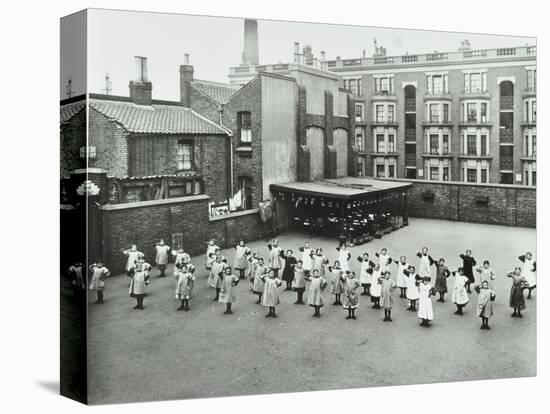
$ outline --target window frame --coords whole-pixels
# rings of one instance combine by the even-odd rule
[[[249,111],[239,111],[237,114],[237,123],[239,140],[239,144],[248,146],[252,145],[252,113]],[[245,126],[242,120],[248,118],[248,125]],[[247,139],[243,139],[244,136]]]
[[[178,139],[177,143],[176,160],[176,165],[177,171],[195,171],[195,162],[194,158],[195,154],[194,141],[195,140],[186,138],[187,139]],[[190,149],[189,154],[189,168],[185,168],[185,155],[183,150],[187,145]],[[180,155],[180,149],[182,150]],[[180,166],[180,161],[181,163],[181,169]]]

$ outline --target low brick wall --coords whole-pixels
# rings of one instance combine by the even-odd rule
[[[474,184],[458,182],[431,182],[423,180],[410,180],[392,179],[392,181],[406,181],[414,184],[409,192],[408,209],[410,217],[418,217],[503,225],[531,227],[536,227],[536,189],[532,187],[509,185],[483,184]]]
[[[217,244],[222,247],[227,247],[235,244],[242,239],[246,241],[255,240],[263,236],[264,229],[258,210],[252,210],[234,213],[224,216],[210,218],[208,209],[209,197],[204,195],[154,201],[120,204],[107,204],[102,209],[103,259],[108,267],[114,274],[123,272],[127,260],[122,251],[127,248],[133,243],[145,254],[148,261],[153,264],[155,255],[155,245],[162,237],[169,246],[172,242],[172,235],[176,233],[183,233],[183,248],[191,255],[202,254],[205,250],[207,241],[211,238],[215,238]]]

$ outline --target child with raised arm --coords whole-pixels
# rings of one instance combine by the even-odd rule
[[[149,283],[149,276],[151,268],[149,264],[145,262],[144,257],[141,257],[130,271],[131,275],[130,276],[131,278],[129,292],[129,296],[136,299],[136,305],[134,309],[144,310],[143,301],[146,294],[146,290]]]
[[[313,249],[310,248],[308,242],[306,242],[303,247],[298,248],[301,253],[302,251],[302,256],[303,268],[306,276],[308,276],[312,269],[312,259],[311,257],[313,253]]]
[[[512,272],[508,272],[507,275],[508,277],[512,278],[512,284],[510,294],[509,306],[514,309],[512,317],[522,317],[521,311],[526,309],[525,299],[523,294],[523,290],[528,286],[528,282],[522,274],[521,267],[517,266]]]
[[[258,300],[257,300],[256,304],[262,304],[262,296],[264,292],[265,285],[262,277],[268,273],[269,269],[264,263],[264,258],[258,258],[258,263],[254,271],[253,282],[253,293],[258,296]]]
[[[176,271],[174,274],[176,282],[175,295],[175,300],[181,300],[181,306],[176,310],[181,311],[179,310],[189,311],[189,301],[192,291],[194,287],[195,278],[193,274],[190,270],[188,265],[176,264]]]
[[[380,271],[383,276],[388,269],[389,264],[391,264],[392,260],[392,258],[387,254],[387,250],[386,248],[382,248],[380,252],[375,252],[375,256],[379,259]]]
[[[519,256],[519,260],[524,263],[523,267],[522,272],[527,282],[527,286],[528,294],[527,299],[531,299],[532,290],[536,288],[537,281],[536,274],[536,262],[531,252],[528,252],[523,255]]]
[[[221,275],[220,289],[219,294],[219,303],[226,303],[226,309],[224,314],[233,314],[232,308],[232,303],[236,302],[236,287],[240,281],[239,277],[233,274],[230,266],[227,266]]]
[[[251,251],[245,244],[243,240],[240,240],[238,244],[235,246],[235,250],[234,269],[238,271],[240,280],[245,278],[245,272],[248,266],[248,257],[251,253]]]
[[[168,254],[170,247],[166,245],[163,239],[159,239],[161,240],[155,245],[156,254],[155,258],[155,262],[160,272],[159,277],[165,277],[166,275],[165,273],[168,262]]]
[[[370,290],[370,299],[373,304],[372,309],[380,309],[381,283],[381,279],[382,275],[380,271],[380,264],[376,264],[375,267],[368,270],[372,275],[372,284]]]
[[[430,283],[430,278],[426,276],[422,280],[418,287],[419,295],[419,303],[418,318],[422,320],[420,325],[428,328],[430,323],[433,319],[433,309],[431,297],[434,293],[434,289]]]
[[[67,272],[71,280],[71,284],[73,288],[73,293],[76,298],[82,291],[86,289],[86,282],[84,278],[83,271],[83,264],[76,261],[68,268]]]
[[[276,278],[279,272],[282,267],[282,263],[281,252],[282,250],[279,246],[279,242],[275,239],[273,242],[268,244],[267,246],[269,250],[268,258],[268,262],[267,264],[269,268],[273,270]]]
[[[333,266],[328,266],[328,269],[331,275],[332,285],[332,294],[335,295],[335,300],[333,306],[342,305],[342,303],[340,300],[342,292],[343,294],[344,288],[343,283],[341,277],[345,272],[341,269],[340,263],[338,260],[334,262]]]
[[[294,276],[292,284],[294,290],[297,294],[297,299],[294,304],[304,305],[303,296],[306,287],[305,270],[303,267],[303,260],[298,260],[296,265],[294,268]]]
[[[359,281],[363,289],[361,295],[366,296],[370,296],[370,289],[372,282],[372,272],[368,271],[375,266],[375,263],[369,260],[369,255],[366,251],[362,256],[358,256],[357,259],[361,264],[360,272]]]
[[[106,289],[106,285],[105,280],[110,274],[109,270],[104,266],[102,261],[100,260],[92,265],[91,264],[89,268],[92,274],[90,282],[89,289],[96,291],[97,297],[96,304],[104,304],[104,290]]]
[[[407,270],[404,270],[404,276],[407,282],[406,297],[409,301],[409,306],[406,310],[412,311],[416,311],[416,305],[418,301],[420,296],[419,294],[418,283],[422,278],[416,273],[416,269],[414,266],[410,266]]]
[[[351,254],[347,248],[347,246],[345,242],[341,245],[335,249],[339,251],[339,258],[338,260],[340,264],[340,266],[343,272],[350,270],[349,265],[349,261],[351,257]]]
[[[258,264],[259,254],[256,250],[249,256],[248,261],[248,265],[246,273],[246,276],[249,281],[250,287],[250,291],[253,291],[254,275],[254,273]]]
[[[190,262],[190,258],[189,254],[187,254],[181,246],[176,250],[171,252],[174,257],[174,264],[177,264],[186,265]]]
[[[313,317],[320,317],[320,308],[324,305],[322,293],[326,287],[327,283],[325,279],[321,277],[318,270],[313,270],[309,276],[306,276],[306,278],[310,283],[308,294],[308,305],[314,308],[314,312]]]
[[[216,252],[221,249],[215,244],[215,239],[211,239],[207,244],[207,246],[205,256],[205,266],[206,270],[211,270],[212,264],[214,261]]]
[[[319,273],[321,277],[325,277],[325,265],[329,263],[328,259],[326,257],[323,252],[322,248],[316,248],[315,253],[311,255],[312,264],[311,268],[312,272],[313,270],[317,270]]]
[[[493,290],[490,289],[489,283],[488,279],[481,282],[481,285],[476,287],[475,289],[478,294],[477,309],[477,315],[481,318],[482,322],[480,329],[490,329],[488,322],[493,314],[493,307],[492,302],[495,300],[496,296]]]
[[[344,297],[343,308],[348,311],[348,316],[344,319],[356,319],[355,312],[359,305],[359,297],[357,293],[360,287],[360,281],[356,277],[355,272],[351,271],[347,271],[345,275],[340,276],[343,286],[343,293]]]
[[[276,306],[280,303],[279,296],[279,287],[281,286],[282,282],[277,278],[273,269],[269,269],[268,274],[265,274],[261,277],[265,284],[264,288],[264,292],[262,300],[262,305],[269,308],[269,311],[266,317],[271,317],[276,318]]]
[[[294,269],[297,263],[297,259],[293,255],[293,251],[287,248],[286,252],[281,251],[281,255],[284,259],[285,262],[282,277],[283,280],[286,284],[286,291],[292,290],[292,282],[294,279]]]
[[[137,250],[137,246],[133,243],[130,248],[125,250],[123,250],[123,254],[127,256],[127,260],[125,270],[126,268],[127,276],[130,276],[131,269],[132,269],[140,257],[144,254]]]
[[[387,269],[383,274],[381,278],[381,304],[384,309],[385,316],[383,320],[384,321],[392,322],[391,316],[391,312],[394,304],[393,293],[394,288],[397,286],[395,281],[390,278],[391,274]]]
[[[469,281],[468,277],[464,274],[464,270],[461,266],[457,271],[451,272],[455,278],[454,286],[453,287],[452,300],[455,304],[457,308],[455,315],[463,315],[463,308],[468,304],[469,300],[467,288],[467,285]]]
[[[219,296],[221,284],[221,278],[222,274],[228,266],[225,259],[221,254],[219,249],[217,252],[208,277],[207,284],[211,287],[215,289],[216,293],[215,297],[214,297],[213,301],[219,301]]]
[[[460,254],[459,256],[463,261],[463,273],[468,279],[466,286],[467,292],[471,294],[471,284],[475,282],[475,278],[473,272],[473,270],[477,263],[475,259],[472,255],[472,251],[469,249],[465,251],[465,254]]]
[[[448,290],[447,285],[447,279],[451,274],[448,268],[445,264],[445,259],[440,258],[436,266],[435,291],[439,293],[439,298],[437,302],[445,303],[444,297]]]
[[[480,285],[485,281],[487,281],[490,287],[492,283],[492,281],[496,278],[496,274],[490,267],[490,262],[487,260],[485,260],[482,266],[477,266],[475,269],[480,279]]]
[[[398,265],[396,285],[400,290],[400,298],[406,298],[407,286],[407,275],[404,273],[409,269],[410,265],[407,261],[406,256],[401,256],[399,261],[395,260],[392,261]]]
[[[421,251],[417,251],[416,254],[419,259],[418,273],[421,278],[426,276],[431,278],[431,266],[436,263],[434,259],[429,255],[428,247],[423,247]]]

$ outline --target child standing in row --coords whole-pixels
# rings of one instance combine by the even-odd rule
[[[236,287],[240,281],[239,277],[233,274],[230,266],[226,266],[220,277],[219,299],[218,299],[220,303],[226,303],[226,309],[224,314],[233,314],[231,307],[236,300]]]
[[[313,317],[320,318],[320,309],[324,304],[322,294],[327,285],[326,280],[320,276],[319,270],[313,270],[310,276],[305,277],[310,283],[308,294],[308,302],[309,306],[313,307],[315,311],[314,312]]]
[[[370,295],[371,303],[373,303],[372,309],[380,309],[381,282],[380,278],[382,275],[380,271],[380,264],[376,264],[374,268],[369,269],[372,275],[372,282],[370,290]]]
[[[391,274],[387,269],[382,276],[381,281],[381,303],[384,310],[385,316],[383,320],[384,321],[392,322],[391,316],[391,312],[393,307],[394,302],[393,295],[393,291],[396,286],[396,282],[390,278]]]
[[[419,262],[418,273],[421,278],[427,277],[431,277],[431,266],[436,263],[434,259],[429,255],[428,247],[423,247],[421,251],[416,253],[417,257],[419,257]]]
[[[341,281],[343,286],[343,291],[344,297],[343,308],[348,311],[348,315],[345,319],[356,319],[355,311],[358,307],[359,303],[359,297],[357,292],[361,284],[356,278],[355,272],[349,270],[344,277],[344,275],[340,276]]]
[[[526,299],[531,299],[532,290],[536,288],[537,281],[536,278],[536,262],[533,257],[531,252],[527,252],[525,255],[519,256],[519,260],[524,263],[523,267],[522,272],[527,282],[528,295]]]
[[[341,278],[344,273],[340,266],[340,261],[335,261],[333,266],[329,266],[328,269],[332,276],[332,292],[335,296],[334,306],[341,305],[343,304],[340,300],[342,292],[343,294],[344,288],[343,283]]]
[[[487,281],[489,285],[490,286],[492,282],[495,278],[496,277],[496,273],[490,268],[490,263],[487,259],[483,262],[483,266],[480,266],[476,267],[476,271],[479,275],[480,279],[480,285],[484,283],[483,282]]]
[[[123,250],[123,254],[127,256],[126,268],[127,276],[131,277],[130,276],[131,271],[134,266],[138,260],[139,258],[143,256],[143,255],[144,254],[137,250],[137,246],[133,243],[130,248],[130,249]]]
[[[375,252],[375,256],[379,259],[380,271],[383,276],[388,269],[389,264],[391,264],[392,260],[392,258],[387,254],[387,250],[386,248],[382,248],[380,252]]]
[[[215,256],[216,252],[221,249],[215,244],[215,240],[211,239],[207,244],[207,246],[205,256],[205,266],[206,270],[210,271],[215,258]]]
[[[79,294],[79,293],[86,289],[86,283],[84,279],[83,272],[83,264],[79,262],[74,262],[69,268],[67,272],[71,280],[71,284],[73,287],[73,293],[76,298]]]
[[[468,277],[464,273],[462,266],[456,271],[452,273],[455,278],[453,289],[452,300],[455,304],[457,308],[455,315],[463,315],[462,309],[466,306],[469,301],[468,293],[467,288],[469,281]]]
[[[276,306],[280,303],[279,296],[279,287],[281,286],[282,282],[277,278],[273,269],[269,269],[268,274],[265,274],[261,277],[265,284],[264,288],[264,292],[262,301],[262,305],[269,308],[269,312],[265,317],[271,317],[276,318]]]
[[[216,294],[213,300],[218,302],[221,285],[221,278],[223,273],[228,266],[225,259],[221,254],[220,250],[218,249],[208,277],[208,281],[207,282],[209,287],[215,288]]]
[[[312,271],[315,270],[319,271],[318,272],[321,277],[325,277],[325,265],[329,263],[329,262],[323,252],[322,248],[317,248],[315,252],[316,253],[311,256],[312,264],[312,268],[311,266]]]
[[[475,278],[473,272],[473,270],[477,263],[475,259],[472,255],[471,249],[467,249],[465,253],[458,256],[463,260],[463,272],[464,276],[466,276],[468,280],[466,284],[467,292],[471,294],[471,289],[470,287],[472,283],[475,283]]]
[[[348,272],[346,271],[350,270],[349,263],[350,257],[351,259],[351,254],[347,248],[345,241],[342,245],[336,248],[339,252],[339,261],[341,269],[344,272]]]
[[[190,269],[187,265],[176,264],[176,271],[174,275],[176,280],[175,295],[175,300],[181,300],[181,306],[176,310],[181,311],[179,310],[189,311],[189,301],[192,291],[194,287],[195,278],[193,274],[194,269]]]
[[[130,276],[131,278],[129,292],[130,297],[135,298],[137,303],[134,309],[144,310],[143,300],[146,295],[146,289],[149,284],[149,275],[151,267],[148,263],[145,262],[144,257],[141,257],[135,265],[130,271]]]
[[[416,304],[420,297],[419,292],[418,285],[418,281],[422,279],[416,272],[415,266],[411,266],[403,272],[407,282],[406,297],[409,301],[409,306],[406,310],[412,311],[416,311]]]
[[[175,264],[187,265],[190,261],[190,256],[184,251],[183,247],[180,246],[176,251],[172,251],[172,255],[173,255],[175,259],[174,260]]]
[[[305,291],[306,282],[305,275],[305,270],[303,267],[303,261],[299,259],[294,269],[294,278],[292,283],[293,289],[297,294],[297,299],[294,304],[304,305],[305,304],[303,300],[303,295]]]
[[[481,286],[476,287],[475,289],[478,294],[477,311],[478,316],[481,318],[482,322],[480,329],[484,329],[489,330],[490,328],[488,324],[489,319],[493,314],[493,309],[492,302],[495,300],[496,296],[493,290],[490,289],[488,280],[481,281]]]
[[[234,269],[239,271],[239,279],[245,279],[245,271],[248,266],[248,257],[251,253],[251,251],[245,244],[243,240],[240,240],[238,244],[235,246],[235,250]]]
[[[105,279],[110,275],[109,270],[104,266],[101,260],[96,263],[92,264],[89,268],[92,274],[89,289],[96,291],[97,297],[96,304],[104,304],[104,295],[103,293],[106,287]]]
[[[286,283],[286,290],[292,290],[292,282],[294,278],[294,269],[297,263],[296,259],[293,255],[293,250],[288,249],[285,254],[282,250],[280,255],[284,258],[285,262],[283,271],[282,278]]]
[[[421,326],[428,327],[430,323],[433,319],[433,309],[431,297],[434,293],[434,289],[430,283],[430,277],[424,277],[419,285],[418,289],[419,293],[419,303],[418,318],[422,319]]]
[[[280,270],[282,266],[281,257],[281,253],[283,249],[280,248],[277,239],[267,246],[269,250],[268,263],[268,267],[274,271],[275,277],[277,277]]]
[[[246,273],[246,277],[248,278],[250,285],[250,291],[253,291],[254,274],[257,266],[258,265],[259,253],[256,251],[249,256],[248,261],[248,265]]]
[[[400,298],[406,298],[407,286],[407,275],[404,273],[409,269],[410,265],[407,261],[406,256],[401,256],[399,261],[393,260],[398,265],[397,280],[397,286],[400,290]]]
[[[299,251],[302,252],[302,260],[305,276],[308,276],[312,269],[312,259],[311,257],[313,253],[313,250],[309,247],[309,243],[307,241],[304,246],[299,248]]]
[[[262,296],[265,288],[265,284],[262,277],[268,273],[269,269],[264,263],[264,258],[258,258],[258,263],[254,271],[253,279],[252,281],[253,285],[252,289],[254,294],[258,296],[258,300],[257,300],[256,304],[262,304]]]
[[[528,282],[521,272],[521,267],[517,266],[512,272],[508,272],[507,276],[512,278],[512,283],[510,295],[509,306],[514,309],[512,317],[522,317],[521,311],[526,309],[525,299],[523,294],[523,290],[528,286]]]
[[[372,272],[367,271],[376,265],[373,262],[369,260],[369,255],[366,251],[362,257],[358,255],[357,259],[361,264],[360,275],[359,279],[360,283],[363,288],[363,292],[360,294],[366,296],[370,296],[370,289],[372,282]]]
[[[444,297],[448,290],[447,285],[447,279],[451,274],[448,268],[445,264],[445,260],[441,257],[436,265],[435,291],[438,292],[440,297],[437,302],[445,303]]]
[[[160,273],[159,277],[165,277],[166,275],[165,273],[168,262],[168,254],[170,247],[164,243],[162,238],[155,246],[156,253],[155,260],[156,265],[159,269]]]

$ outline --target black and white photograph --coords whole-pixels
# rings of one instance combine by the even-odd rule
[[[89,9],[61,18],[60,117],[61,321],[61,394],[91,404],[102,404],[311,391],[526,377],[536,376],[537,274],[536,205],[537,171],[537,40],[531,37],[403,29],[94,9]]]

